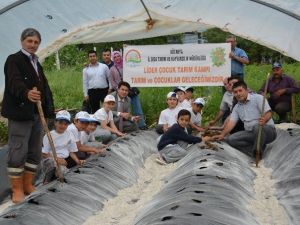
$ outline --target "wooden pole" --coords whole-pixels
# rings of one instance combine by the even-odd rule
[[[258,167],[258,164],[260,160],[260,151],[261,151],[260,147],[262,131],[263,125],[259,125],[258,133],[257,137],[256,152],[256,167]],[[266,98],[268,85],[270,73],[268,73],[264,89],[263,99],[261,111],[261,118],[264,114],[265,102]]]
[[[55,55],[56,57],[55,56],[56,62],[56,66],[57,70],[60,70],[61,68],[60,64],[59,51],[56,51]]]
[[[59,181],[62,183],[64,182],[64,178],[59,164],[55,148],[53,140],[48,127],[47,123],[45,119],[44,114],[41,103],[40,99],[38,102],[37,100],[37,106],[40,118],[45,132],[49,141],[50,146],[52,151],[52,153],[54,160],[56,163],[57,169],[56,169]],[[37,88],[35,87],[32,89],[37,90]]]

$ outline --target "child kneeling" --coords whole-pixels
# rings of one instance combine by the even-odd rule
[[[95,112],[94,116],[97,118],[100,124],[97,128],[95,132],[95,137],[98,137],[102,139],[102,143],[106,144],[111,141],[115,140],[118,136],[121,137],[125,135],[125,134],[120,131],[119,131],[114,122],[112,109],[114,108],[116,101],[115,97],[114,96],[110,94],[106,96],[104,100],[103,107]]]
[[[67,168],[70,168],[76,165],[82,165],[84,162],[84,160],[79,160],[75,153],[78,152],[77,146],[70,133],[67,128],[70,123],[70,115],[68,111],[62,110],[57,113],[54,125],[55,129],[50,132],[55,148],[59,165],[60,165],[63,172],[67,172]],[[46,134],[43,139],[43,146],[42,150],[43,162],[43,170],[46,175],[46,177],[49,172],[53,171],[56,165],[53,158],[51,146]]]
[[[191,114],[187,109],[183,109],[179,111],[177,119],[177,123],[173,125],[167,130],[165,134],[162,135],[157,146],[162,160],[168,163],[176,162],[182,158],[187,154],[187,150],[188,144],[192,144],[199,143],[202,141],[209,141],[211,137],[202,137],[204,138],[194,136],[187,133],[187,127],[190,122]]]
[[[102,143],[102,142],[96,140],[95,136],[95,132],[96,130],[98,125],[100,124],[98,120],[95,115],[91,114],[90,113],[90,118],[88,126],[80,133],[80,141],[82,145],[88,146],[96,148],[103,148],[107,146],[103,144]]]

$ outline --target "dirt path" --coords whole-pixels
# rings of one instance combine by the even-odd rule
[[[158,165],[155,161],[156,155],[152,155],[147,159],[145,163],[144,168],[140,169],[138,182],[132,186],[128,188],[121,190],[115,198],[109,200],[105,205],[104,209],[96,214],[95,216],[89,218],[83,225],[129,225],[133,224],[133,220],[138,212],[146,203],[150,201],[155,194],[160,191],[161,187],[163,183],[162,179],[172,171],[175,169],[175,165],[171,164],[164,166]]]
[[[275,180],[271,179],[272,169],[264,167],[263,163],[261,161],[257,169],[254,164],[252,168],[257,175],[256,179],[254,181],[255,199],[250,202],[249,209],[254,215],[257,221],[262,225],[290,225],[289,221],[284,209],[279,203],[275,195],[276,191],[274,187]]]
[[[146,203],[150,201],[155,194],[160,191],[162,184],[163,184],[162,179],[172,171],[175,169],[175,165],[172,164],[165,166],[158,165],[155,161],[156,155],[153,155],[147,159],[145,163],[145,167],[139,171],[139,178],[136,184],[119,192],[117,197],[108,201],[104,209],[86,221],[83,225],[132,225],[135,216],[138,212]],[[283,207],[279,203],[275,195],[276,191],[273,186],[275,182],[271,177],[272,170],[263,166],[262,161],[257,169],[254,164],[252,168],[257,175],[256,179],[254,181],[254,186],[255,194],[254,198],[250,203],[248,207],[260,225],[289,225],[288,218]]]

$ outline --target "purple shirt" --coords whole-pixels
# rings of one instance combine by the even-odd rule
[[[280,102],[291,102],[291,94],[296,93],[298,93],[300,90],[298,85],[293,78],[290,77],[284,74],[283,73],[280,80],[275,80],[272,78],[270,78],[268,85],[267,92],[270,93],[270,98],[269,100],[274,104],[276,104]],[[286,89],[286,92],[282,95],[280,97],[276,97],[273,93],[281,89]],[[259,93],[263,93],[264,91],[265,85],[265,81],[264,83],[259,91]]]

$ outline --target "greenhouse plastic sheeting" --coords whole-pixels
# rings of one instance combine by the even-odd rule
[[[41,60],[67,44],[76,43],[89,43],[108,42],[152,37],[192,31],[201,31],[211,27],[217,27],[281,52],[297,60],[300,60],[300,43],[298,39],[300,31],[300,4],[298,0],[275,1],[267,0],[233,0],[229,1],[219,0],[191,0],[187,1],[173,0],[143,0],[152,18],[155,22],[153,28],[148,31],[145,20],[149,18],[141,2],[137,0],[116,0],[112,1],[98,0],[50,0],[0,0],[0,51],[0,67],[3,67],[6,57],[20,48],[20,32],[27,27],[35,27],[42,33],[42,43],[38,53]],[[4,83],[3,70],[0,72],[0,93],[3,93]]]
[[[267,167],[271,167],[273,169],[272,178],[276,180],[275,186],[277,193],[277,197],[279,201],[284,207],[286,212],[291,220],[292,224],[296,225],[300,225],[300,128],[296,129],[288,129],[288,132],[286,131],[279,130],[277,139],[270,145],[268,147],[266,151],[265,164]]]
[[[134,225],[190,225],[194,224],[213,225],[223,225],[227,224],[234,225],[254,225],[258,224],[254,217],[248,210],[247,205],[254,196],[253,189],[253,182],[255,175],[250,168],[249,158],[226,144],[219,145],[218,151],[205,150],[199,151],[196,146],[193,146],[189,154],[178,163],[178,168],[165,179],[165,184],[162,190],[137,214]],[[300,224],[300,140],[300,128],[296,129],[288,129],[288,131],[277,129],[278,134],[277,138],[274,142],[267,146],[263,159],[264,166],[273,168],[272,178],[275,179],[276,195],[280,203],[284,208],[289,220],[289,224],[294,225]]]
[[[187,156],[180,161],[177,169],[168,176],[165,180],[166,183],[161,191],[154,197],[152,201],[141,210],[135,219],[135,225],[190,225],[194,224],[213,225],[223,225],[227,224],[234,225],[256,225],[258,224],[253,216],[248,210],[247,206],[249,202],[254,195],[253,188],[253,182],[255,175],[250,166],[250,159],[249,157],[225,144],[219,144],[218,151],[206,150],[199,151],[198,146],[193,146]]]
[[[110,198],[115,197],[118,191],[135,183],[138,177],[138,169],[144,165],[144,160],[150,155],[157,151],[155,143],[157,136],[156,132],[146,131],[129,134],[125,138],[119,139],[111,146],[105,157],[98,157],[96,156],[89,158],[84,166],[74,168],[65,175],[66,182],[62,184],[58,181],[54,181],[44,186],[40,186],[22,203],[12,206],[0,215],[0,225],[7,224],[18,224],[29,225],[33,224],[44,225],[70,225],[81,224],[90,216],[103,208],[103,204]]]
[[[5,146],[0,148],[0,185],[0,204],[10,192],[10,186],[8,178],[7,169],[7,154],[8,150],[7,146]]]
[[[165,184],[159,192],[138,213],[135,218],[134,225],[192,225],[196,224],[211,225],[258,225],[257,221],[247,207],[248,203],[254,198],[255,194],[253,189],[255,174],[251,168],[250,158],[237,150],[224,143],[217,143],[214,150],[200,147],[196,145],[191,146],[188,155],[177,163],[177,168],[170,174],[164,178]],[[48,224],[81,224],[94,213],[102,209],[107,199],[114,197],[118,191],[135,183],[138,177],[138,169],[142,167],[145,159],[151,154],[156,152],[156,142],[157,134],[153,131],[143,131],[119,140],[111,146],[106,157],[91,157],[84,166],[72,169],[65,177],[66,181],[63,185],[56,181],[40,187],[22,203],[8,208],[0,217],[0,225],[8,224],[12,225],[19,224],[37,224],[41,225]],[[267,167],[273,168],[273,177],[276,181],[276,192],[278,200],[283,206],[288,216],[291,225],[299,225],[300,201],[299,186],[300,182],[299,171],[300,160],[299,153],[299,146],[300,128],[288,131],[278,130],[278,136],[275,142],[269,145],[265,151],[264,162]]]
[[[249,158],[226,144],[221,144],[216,152],[209,150],[199,151],[195,145],[186,157],[180,161],[177,169],[165,179],[165,184],[163,188],[138,214],[135,219],[135,225],[189,225],[193,224],[214,225],[219,224],[244,225],[254,225],[258,224],[253,216],[248,210],[247,206],[250,200],[254,197],[253,188],[253,180],[256,176],[250,168]],[[300,129],[289,129],[288,131],[278,130],[278,135],[277,140],[268,146],[264,158],[264,164],[273,169],[273,178],[277,180],[276,186],[277,196],[279,201],[284,207],[289,219],[290,224],[296,225],[300,224],[300,191],[299,187],[300,183],[300,138]]]

